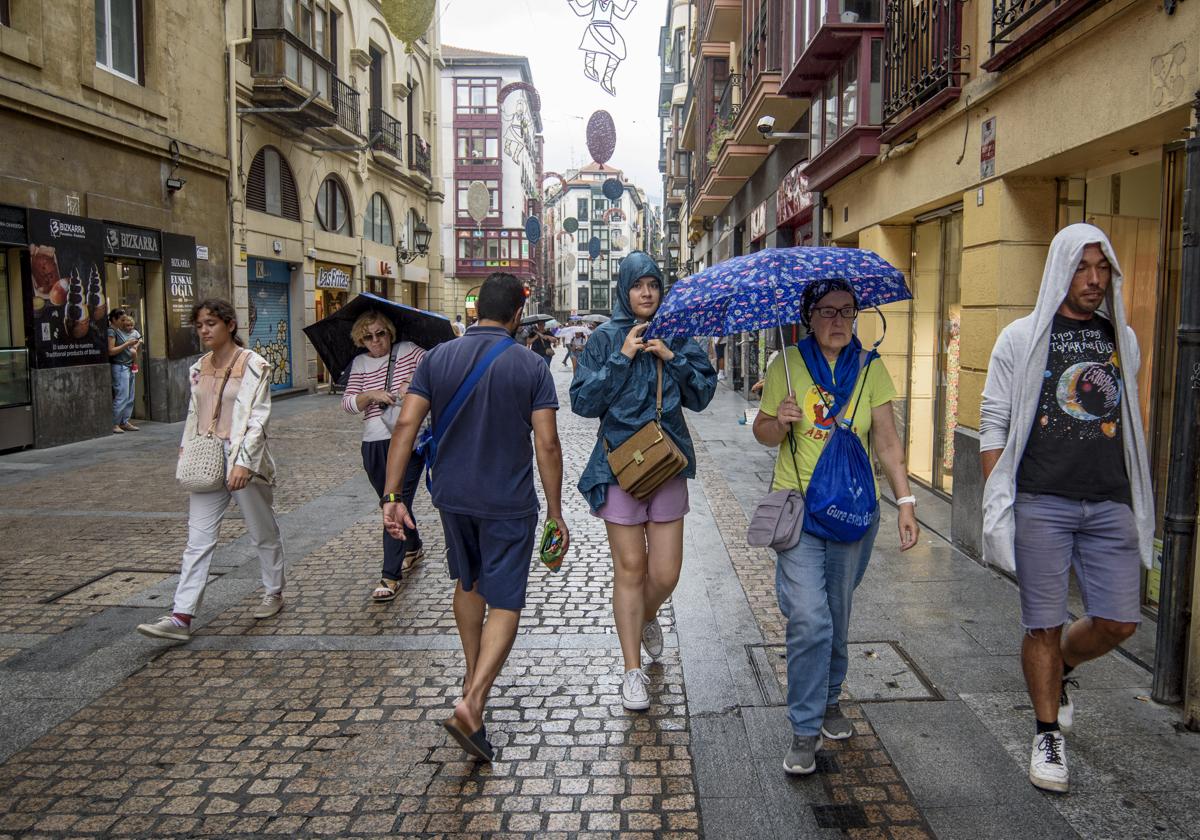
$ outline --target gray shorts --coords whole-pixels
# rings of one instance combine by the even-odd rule
[[[1068,621],[1067,601],[1070,570],[1073,566],[1087,616],[1137,624],[1141,621],[1140,595],[1141,567],[1137,530],[1131,507],[1120,502],[1075,500],[1053,495],[1018,492],[1014,508],[1016,529],[1015,552],[1023,625],[1027,630],[1060,627]]]

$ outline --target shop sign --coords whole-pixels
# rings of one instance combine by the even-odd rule
[[[750,236],[750,241],[756,241],[764,237],[767,231],[767,206],[765,200],[753,210],[749,218]]]
[[[209,246],[197,245],[195,251],[197,260],[205,261],[209,260]]]
[[[47,368],[100,363],[106,361],[107,308],[103,285],[104,243],[104,223],[70,215],[30,210],[28,216],[30,259],[32,346],[35,367]]]
[[[777,211],[777,226],[783,227],[802,221],[802,217],[811,212],[813,205],[813,198],[804,168],[807,162],[803,162],[791,170],[781,181],[776,195]]]
[[[363,257],[363,270],[364,276],[371,277],[396,278],[395,267],[390,261],[367,257]]]
[[[348,291],[350,287],[352,269],[330,264],[316,263],[316,288],[343,291]]]
[[[980,180],[988,179],[995,176],[995,160],[996,118],[992,117],[982,122],[981,129]]]
[[[0,244],[26,245],[28,240],[26,225],[26,212],[24,208],[6,205],[0,205]]]
[[[108,256],[157,261],[161,259],[160,239],[157,231],[116,224],[105,224],[104,254]]]
[[[197,249],[194,237],[164,232],[162,239],[165,289],[164,300],[167,330],[167,357],[174,359],[190,357],[200,352],[199,344],[191,319],[192,308],[198,301],[196,290],[195,267]]]

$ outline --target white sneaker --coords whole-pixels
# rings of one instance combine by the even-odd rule
[[[624,676],[621,692],[623,706],[626,710],[637,711],[645,711],[651,706],[648,691],[649,677],[639,668],[627,671]]]
[[[283,597],[281,593],[270,593],[264,595],[258,607],[254,611],[252,616],[256,619],[263,619],[272,617],[281,611],[283,604]]]
[[[1069,787],[1069,775],[1066,760],[1065,740],[1061,732],[1049,732],[1039,735],[1035,735],[1030,764],[1029,777],[1032,784],[1042,790],[1066,793]]]
[[[663,634],[656,617],[645,624],[641,634],[641,644],[652,661],[657,661],[662,655],[664,647]]]
[[[1068,684],[1074,688],[1079,688],[1078,682],[1072,678],[1063,678],[1060,696],[1060,702],[1057,719],[1061,731],[1065,734],[1070,732],[1073,726],[1074,704],[1068,692]]]
[[[717,377],[718,381],[726,381],[726,371],[722,370],[718,372]]]
[[[177,624],[172,615],[168,614],[161,617],[150,623],[139,624],[136,629],[141,634],[150,638],[163,639],[175,642],[186,642],[190,640],[190,627]]]

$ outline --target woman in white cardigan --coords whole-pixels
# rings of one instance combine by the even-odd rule
[[[273,508],[274,464],[267,447],[267,429],[271,407],[269,362],[246,348],[237,333],[236,314],[231,304],[222,300],[206,300],[193,307],[192,320],[202,344],[210,351],[190,368],[191,395],[182,442],[211,429],[225,443],[227,476],[224,488],[211,492],[189,494],[189,534],[172,613],[136,628],[143,635],[181,643],[190,640],[192,618],[200,608],[221,521],[231,499],[236,499],[259,557],[264,594],[253,614],[258,620],[276,615],[283,606],[284,556],[278,523]]]

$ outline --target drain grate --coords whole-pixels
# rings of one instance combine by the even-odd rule
[[[862,807],[858,805],[814,805],[812,808],[818,827],[823,828],[845,830],[859,828],[868,828],[870,824]]]
[[[843,689],[843,698],[863,702],[887,702],[905,700],[943,700],[942,696],[929,682],[896,641],[876,641],[849,643],[848,650],[850,663]],[[748,647],[750,657],[764,701],[768,705],[786,705],[787,667],[785,645],[759,645]]]

